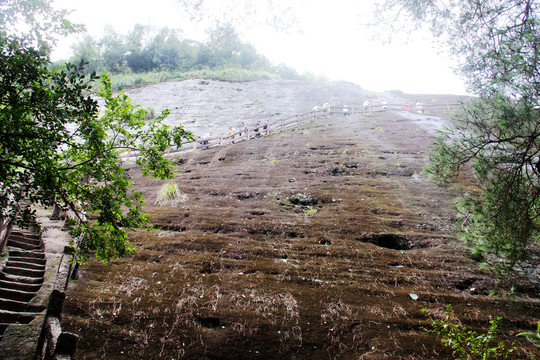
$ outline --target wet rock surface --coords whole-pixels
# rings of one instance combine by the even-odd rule
[[[182,155],[176,160],[177,185],[190,199],[178,207],[157,207],[152,205],[162,182],[143,177],[134,169],[129,170],[137,190],[143,191],[149,203],[145,208],[157,230],[132,232],[129,239],[139,248],[133,256],[111,262],[107,267],[94,259],[83,269],[80,280],[70,288],[62,327],[80,335],[78,359],[184,358],[189,359],[273,359],[282,358],[315,359],[453,359],[452,353],[420,328],[426,324],[421,308],[438,317],[448,304],[452,305],[462,322],[474,329],[486,329],[492,316],[503,316],[502,338],[513,342],[515,332],[535,329],[540,308],[535,285],[519,277],[498,281],[491,272],[482,269],[455,240],[453,199],[456,194],[429,181],[421,172],[434,131],[451,114],[442,111],[416,115],[392,112],[323,118],[251,141]],[[284,108],[304,111],[321,102],[352,103],[358,95],[360,104],[368,95],[359,89],[353,94],[347,83],[330,93],[325,84],[294,83],[295,92],[289,89],[291,82],[272,83],[266,98],[261,97],[268,82],[258,84],[198,83],[192,80],[190,87],[201,97],[194,99],[185,94],[174,94],[175,99],[186,95],[180,120],[186,120],[189,101],[212,108],[205,117],[218,120],[219,107],[240,109],[257,96],[266,104],[279,102],[281,110],[264,107],[261,114],[284,113]],[[230,101],[208,104],[206,94],[214,90]],[[456,97],[422,96],[423,102],[454,101]],[[282,101],[271,95],[278,89],[284,93]],[[400,95],[402,100],[415,101],[419,96]],[[235,116],[251,116],[239,109]],[[203,121],[192,122],[203,129]],[[339,98],[345,92],[352,98]],[[511,297],[505,291],[515,289]],[[531,346],[524,340],[519,346]]]

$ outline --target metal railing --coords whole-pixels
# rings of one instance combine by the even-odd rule
[[[180,147],[174,146],[169,149],[166,155],[172,155],[185,152],[210,149],[240,142],[247,141],[271,134],[308,121],[331,116],[345,116],[392,111],[393,112],[398,111],[411,113],[426,114],[433,111],[453,111],[462,104],[456,103],[443,103],[423,105],[419,106],[415,104],[409,105],[408,103],[392,104],[381,103],[381,104],[354,106],[344,106],[315,107],[312,111],[276,120],[260,122],[253,126],[231,131],[225,134],[214,136],[201,137],[194,140],[182,142]],[[137,151],[130,151],[120,158],[122,162],[134,159],[138,153]]]

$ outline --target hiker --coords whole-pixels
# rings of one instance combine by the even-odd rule
[[[227,134],[229,138],[233,144],[235,143],[234,139],[235,135],[234,136],[235,130],[233,127],[229,127],[229,130]]]
[[[363,104],[363,109],[364,111],[368,111],[370,106],[370,104],[368,100],[365,100]]]
[[[348,106],[346,105],[344,105],[343,110],[343,115],[345,116],[349,116],[350,114],[350,110]]]
[[[254,131],[255,135],[255,138],[257,138],[261,137],[260,130],[261,121],[259,120],[258,120],[255,127]]]
[[[409,103],[407,100],[404,105],[404,107],[405,111],[409,113],[410,111]]]
[[[323,112],[325,113],[330,112],[331,108],[329,103],[325,103],[323,106]]]
[[[387,101],[383,100],[382,103],[382,110],[384,111],[388,111],[389,109],[389,107]]]
[[[205,147],[203,149],[205,150],[209,148],[209,139],[211,138],[212,134],[210,131],[209,133],[205,134],[202,141],[201,140],[201,145],[205,145]]]
[[[245,136],[245,139],[242,140],[247,140],[248,128],[246,124],[244,123],[246,122],[242,122],[240,137]]]
[[[423,102],[422,102],[419,100],[418,100],[415,105],[416,109],[416,111],[419,115],[420,114],[424,112],[423,107]]]

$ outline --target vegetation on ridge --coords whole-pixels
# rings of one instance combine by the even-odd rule
[[[184,38],[180,29],[161,28],[156,30],[149,26],[137,25],[125,36],[117,33],[113,28],[107,26],[104,36],[98,40],[86,35],[72,47],[74,55],[68,60],[74,63],[87,62],[85,73],[108,71],[111,75],[114,91],[151,83],[192,78],[199,78],[229,81],[247,81],[267,79],[298,79],[307,80],[316,79],[313,75],[308,73],[300,75],[297,71],[283,64],[275,66],[265,57],[259,54],[251,44],[242,42],[232,25],[218,25],[209,31],[209,39],[205,43]]]

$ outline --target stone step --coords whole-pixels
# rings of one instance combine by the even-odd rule
[[[30,250],[36,250],[40,249],[40,246],[38,245],[29,244],[25,242],[19,241],[14,240],[10,238],[7,242],[7,246],[9,246],[21,249]]]
[[[32,237],[23,235],[11,234],[10,235],[8,239],[9,240],[15,240],[15,241],[31,243],[37,245],[39,245],[41,242],[39,238]]]
[[[0,287],[2,288],[16,290],[30,292],[36,292],[40,289],[41,285],[42,284],[31,284],[18,282],[14,281],[4,280],[0,280]]]
[[[35,240],[39,240],[40,238],[40,236],[34,233],[32,233],[27,231],[23,231],[16,229],[15,229],[11,231],[10,236],[24,237]]]
[[[13,249],[9,249],[9,256],[34,258],[39,259],[45,259],[45,255],[43,251],[29,251],[25,250],[15,249],[11,248]]]
[[[43,276],[41,277],[29,277],[10,274],[0,271],[0,280],[2,280],[21,283],[28,284],[37,284],[41,285],[43,282]]]
[[[45,270],[45,265],[38,264],[12,260],[11,256],[7,261],[6,266],[13,267],[14,267],[37,270]]]
[[[23,324],[27,324],[31,322],[35,317],[37,315],[36,313],[26,312],[16,312],[12,311],[0,310],[0,323],[14,324],[15,323]]]
[[[7,311],[18,312],[25,312],[40,313],[45,310],[45,306],[33,305],[26,302],[16,301],[17,300],[4,299],[0,298],[0,309]]]
[[[4,299],[13,300],[24,302],[28,302],[35,296],[35,292],[30,292],[18,290],[4,288],[0,288],[0,298]]]
[[[6,245],[9,243],[17,243],[15,244],[23,243],[27,244],[28,246],[37,247],[40,251],[42,248],[42,244],[40,241],[36,240],[31,240],[23,238],[14,238],[10,236],[7,240]],[[25,248],[24,248],[21,249],[23,250],[29,250]],[[18,250],[22,250],[20,249],[18,249]]]
[[[3,270],[4,273],[10,275],[8,274],[19,276],[34,278],[39,278],[43,279],[43,278],[45,271],[43,270],[36,270],[17,267],[5,266]]]
[[[30,257],[16,256],[10,255],[8,259],[11,261],[17,262],[21,262],[45,266],[46,262],[45,258]]]

